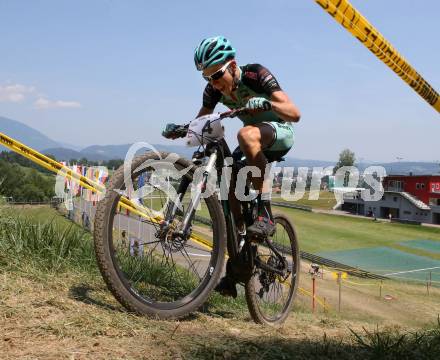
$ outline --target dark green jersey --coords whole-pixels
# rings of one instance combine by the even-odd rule
[[[219,102],[231,109],[244,107],[249,99],[253,97],[263,97],[269,100],[273,92],[282,90],[279,83],[271,72],[260,64],[249,64],[244,66],[240,66],[241,73],[238,86],[234,93],[236,99],[224,95],[213,87],[210,83],[207,84],[203,96],[203,106],[210,109],[214,109]],[[285,122],[277,116],[275,112],[271,111],[267,111],[250,116],[249,115],[239,116],[245,125],[249,125],[264,122]]]

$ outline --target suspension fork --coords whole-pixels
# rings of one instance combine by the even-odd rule
[[[217,150],[213,150],[210,156],[202,176],[202,179],[198,185],[197,183],[195,194],[190,203],[184,215],[184,217],[180,231],[185,235],[189,233],[192,218],[194,213],[200,202],[203,192],[205,191],[209,176],[215,167],[217,159]]]
[[[184,196],[190,183],[191,183],[191,179],[187,176],[184,176],[181,181],[177,190],[177,197],[175,201],[169,201],[165,214],[165,223],[168,224],[172,221],[176,213],[182,202]]]

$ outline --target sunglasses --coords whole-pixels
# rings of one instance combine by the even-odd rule
[[[232,62],[234,60],[231,60],[224,65],[218,70],[212,74],[208,76],[202,74],[203,78],[207,81],[209,82],[213,81],[218,80],[223,77],[224,74],[229,66]]]

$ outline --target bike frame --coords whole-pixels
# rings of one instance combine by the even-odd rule
[[[202,195],[206,188],[209,176],[215,170],[217,173],[217,179],[221,181],[221,177],[223,174],[223,168],[229,165],[225,163],[227,158],[232,158],[232,154],[224,138],[211,141],[204,147],[202,152],[198,150],[194,153],[192,161],[194,165],[200,165],[203,158],[209,156],[201,181],[196,186],[196,192],[184,214],[181,228],[178,230],[178,235],[185,239],[189,238],[191,231],[191,221],[194,215],[195,210],[198,206],[202,198]],[[222,199],[221,204],[225,218],[227,230],[227,247],[229,258],[233,261],[245,261],[251,270],[255,264],[264,270],[274,272],[281,276],[286,276],[287,264],[286,259],[279,253],[270,241],[266,241],[268,246],[285,266],[284,270],[277,269],[260,261],[256,257],[256,246],[247,241],[243,250],[243,244],[239,244],[234,217],[231,211],[229,201]],[[166,211],[162,229],[166,230],[168,226],[172,221],[181,203],[191,181],[188,177],[184,177],[181,182],[177,191],[178,196],[175,202],[170,202]],[[252,207],[241,202],[242,211],[246,221],[251,217]],[[220,118],[236,116],[243,109],[222,113]],[[209,132],[209,123],[207,123],[203,130]],[[232,171],[237,170],[235,163],[232,163]],[[228,195],[230,190],[228,186]]]
[[[189,236],[191,221],[195,211],[201,201],[203,192],[206,188],[209,176],[213,171],[217,171],[217,178],[220,179],[226,158],[231,156],[230,150],[225,140],[221,140],[210,142],[206,147],[203,152],[196,151],[193,156],[192,162],[196,165],[200,164],[200,159],[209,156],[201,181],[196,186],[196,191],[188,207],[185,212],[180,230],[181,235],[185,237]],[[235,230],[235,222],[230,209],[228,200],[221,200],[221,204],[223,209],[227,226],[227,240],[229,257],[236,257],[239,251],[237,236]],[[176,201],[169,203],[166,212],[164,224],[167,225],[171,223],[181,203],[191,181],[188,177],[184,177],[179,185],[177,192],[178,196]]]

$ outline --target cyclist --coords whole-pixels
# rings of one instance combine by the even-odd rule
[[[263,180],[267,162],[267,158],[280,157],[287,153],[293,145],[293,129],[290,123],[299,121],[300,113],[297,107],[292,103],[271,72],[259,64],[251,64],[243,66],[238,66],[235,60],[236,51],[228,40],[222,36],[208,38],[203,40],[196,49],[194,59],[197,68],[208,82],[203,93],[203,105],[197,116],[211,114],[219,102],[231,109],[245,107],[250,110],[250,115],[239,116],[244,125],[237,134],[240,149],[246,157],[247,163],[260,169],[262,176],[252,178],[252,184],[259,194],[259,215],[254,223],[246,231],[263,235],[272,235],[274,228],[269,199],[270,184],[264,184]],[[231,207],[235,215],[238,229],[244,225],[239,217],[240,211],[234,211],[238,204],[234,196],[231,200]]]
[[[249,111],[247,115],[238,116],[244,125],[239,131],[237,135],[239,147],[244,154],[249,165],[258,167],[261,172],[261,177],[252,177],[253,188],[258,191],[258,215],[254,224],[247,228],[247,232],[265,236],[272,235],[275,230],[270,204],[270,197],[271,185],[264,181],[264,173],[269,159],[282,157],[290,150],[294,141],[294,135],[291,123],[299,121],[300,117],[300,112],[281,88],[273,74],[264,66],[257,64],[250,64],[243,66],[238,66],[235,59],[236,51],[228,40],[223,35],[204,39],[195,50],[194,59],[197,70],[202,71],[203,78],[208,82],[203,92],[203,104],[197,117],[213,113],[215,107],[219,102],[231,109],[246,107]],[[239,203],[235,196],[235,178],[232,179],[229,196],[230,206],[239,231],[244,232],[244,222],[242,218]],[[220,291],[227,295],[236,295],[235,283],[233,284],[225,277],[219,284],[220,288],[229,288],[230,291]],[[166,130],[163,136],[168,136]]]

